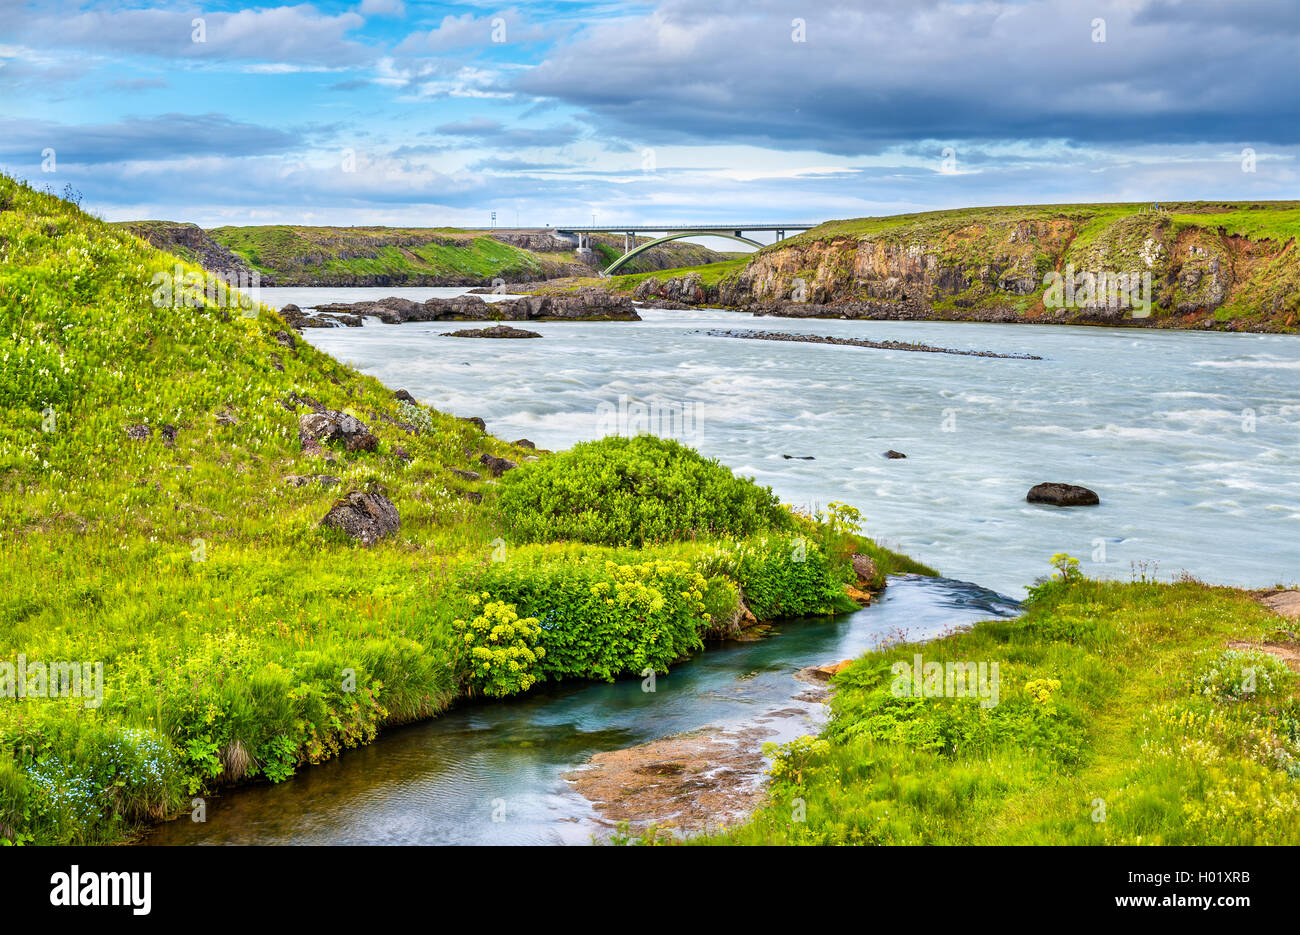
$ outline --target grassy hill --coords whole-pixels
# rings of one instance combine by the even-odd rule
[[[551,237],[548,232],[470,231],[450,228],[312,227],[294,225],[227,227],[203,230],[194,225],[163,221],[131,221],[120,225],[157,246],[213,270],[238,269],[257,270],[264,286],[490,285],[498,277],[514,284],[594,272],[576,257],[572,247]],[[650,249],[629,263],[631,271],[710,263],[726,259],[726,255],[692,244],[673,243]],[[604,266],[623,253],[623,236],[597,234],[592,243]]]
[[[394,392],[298,340],[270,309],[238,306],[238,295],[185,299],[162,289],[177,263],[201,285],[203,271],[59,200],[0,176],[0,707],[0,840],[23,843],[115,841],[150,822],[188,809],[191,797],[243,780],[277,780],[371,739],[385,726],[434,715],[466,694],[508,694],[550,677],[606,678],[668,664],[741,618],[742,594],[758,618],[845,610],[843,538],[813,520],[775,509],[768,492],[679,446],[633,451],[598,442],[543,473],[552,456],[495,439],[467,420],[394,398]],[[400,529],[368,548],[320,522],[352,492],[385,497],[400,515]],[[317,408],[351,414],[375,434],[373,446],[303,445],[299,421]],[[514,489],[516,503],[536,503],[529,486],[544,483],[577,499],[552,525],[544,509],[530,508],[527,536],[498,508],[502,489]],[[593,486],[603,476],[642,477],[644,496],[613,500]],[[923,568],[856,538],[883,571]],[[575,518],[583,520],[582,544],[556,540]],[[793,562],[795,536],[808,539],[808,562]],[[32,674],[24,698],[15,690],[22,667]],[[672,514],[672,529],[637,525]],[[496,457],[519,465],[495,478]]]

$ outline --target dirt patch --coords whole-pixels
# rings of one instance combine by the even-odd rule
[[[620,750],[595,754],[587,767],[567,773],[565,778],[595,806],[603,825],[612,828],[625,821],[633,831],[641,831],[652,825],[686,834],[713,830],[744,818],[759,805],[764,795],[765,763],[762,753],[762,741],[777,731],[757,726],[724,733],[706,727]]]
[[[1300,590],[1288,589],[1276,590],[1257,591],[1252,594],[1253,598],[1267,608],[1282,616],[1292,619],[1300,619]]]

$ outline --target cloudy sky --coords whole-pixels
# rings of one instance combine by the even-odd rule
[[[392,0],[264,6],[247,3],[0,1],[0,169],[43,186],[74,186],[88,208],[109,219],[168,218],[212,226],[249,223],[487,225],[494,210],[500,226],[591,223],[797,222],[986,204],[1300,197],[1300,5],[1288,0],[976,0],[865,0],[842,4],[804,0],[671,0],[629,3],[554,0],[508,6]]]

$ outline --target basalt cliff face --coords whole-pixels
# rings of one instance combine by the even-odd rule
[[[1232,330],[1291,331],[1300,323],[1300,260],[1293,232],[1300,224],[1297,204],[1210,205],[1198,204],[1141,209],[1125,205],[982,209],[831,223],[761,250],[743,267],[711,283],[699,273],[641,279],[633,293],[638,299],[688,305],[712,304],[795,317],[980,320],[1014,322],[1098,323],[1166,327],[1206,327]]]

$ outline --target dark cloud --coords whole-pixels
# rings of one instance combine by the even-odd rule
[[[154,117],[132,117],[111,124],[91,125],[68,125],[36,120],[0,120],[0,157],[18,164],[40,162],[42,149],[53,148],[59,163],[94,164],[125,162],[145,162],[195,156],[250,156],[289,152],[300,145],[300,137],[285,131],[239,122],[220,114],[193,115],[168,114]]]
[[[805,11],[778,0],[724,0],[706,7],[691,0],[667,0],[648,15],[595,25],[514,80],[519,91],[583,108],[605,133],[655,146],[706,140],[843,154],[877,153],[899,143],[927,138],[981,141],[1062,139],[1107,144],[1211,141],[1277,143],[1300,142],[1300,99],[1295,40],[1300,4],[1229,4],[1153,2],[1136,6],[1123,0],[1036,0],[969,4],[931,0],[890,0],[869,5],[809,5]],[[1094,42],[1095,19],[1105,19],[1105,42]],[[804,43],[791,39],[803,19]]]
[[[509,127],[498,121],[486,118],[477,118],[469,121],[446,123],[435,128],[435,132],[442,135],[471,139],[482,145],[490,145],[508,148],[545,147],[559,147],[576,141],[582,132],[578,127],[570,124],[539,128]]]

